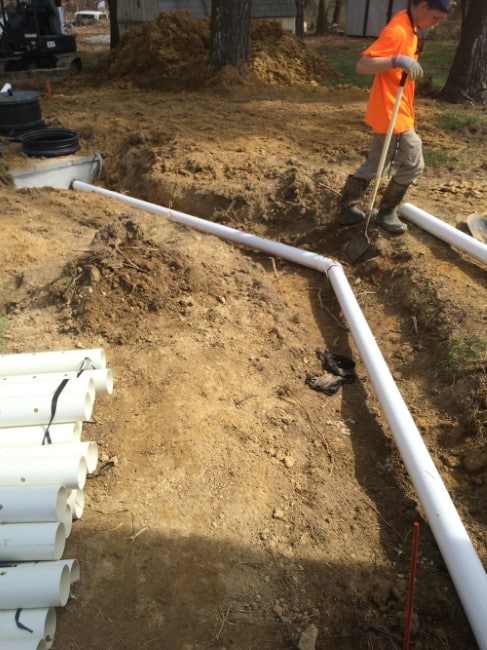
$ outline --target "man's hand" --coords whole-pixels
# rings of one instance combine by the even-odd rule
[[[403,55],[396,55],[392,57],[392,68],[398,67],[402,69],[407,72],[408,76],[413,80],[422,77],[424,73],[422,68],[420,64],[414,59],[410,57]]]

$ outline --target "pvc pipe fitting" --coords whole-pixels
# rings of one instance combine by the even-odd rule
[[[41,445],[29,447],[16,447],[0,448],[0,459],[15,458],[38,459],[41,464],[46,458],[62,458],[72,456],[79,458],[83,457],[86,461],[88,474],[96,470],[98,459],[98,447],[96,442],[92,441],[83,441],[85,442],[57,445]]]
[[[0,611],[0,644],[6,640],[17,640],[42,638],[47,643],[52,643],[55,635],[56,625],[56,610],[53,606],[49,608],[34,608],[17,610],[6,610]]]
[[[11,487],[0,487],[0,524],[9,523],[59,522],[65,521],[68,493],[64,485],[39,485],[37,486]]]
[[[29,561],[60,560],[64,551],[66,538],[64,524],[59,522],[37,522],[35,523],[5,524],[0,525],[0,562],[20,562]]]
[[[43,373],[73,371],[79,371],[83,363],[87,369],[97,369],[106,367],[106,358],[103,349],[85,349],[81,350],[61,351],[59,352],[51,351],[32,353],[6,354],[0,356],[0,376],[9,375],[21,375],[37,373]]]
[[[69,456],[62,457],[46,457],[41,463],[38,458],[0,458],[0,487],[14,487],[44,485],[62,485],[70,489],[82,489],[85,485],[87,473],[87,465],[85,457]]]
[[[0,428],[0,448],[5,447],[25,447],[41,445],[45,443],[45,435],[47,430],[47,426],[38,425],[34,426],[11,427]],[[70,422],[72,423],[55,424],[51,424],[49,428],[49,438],[52,444],[60,444],[80,442],[81,438],[82,422]]]
[[[70,591],[70,569],[67,563],[59,562],[39,562],[35,563],[16,564],[0,567],[0,609],[62,607],[66,605]]]

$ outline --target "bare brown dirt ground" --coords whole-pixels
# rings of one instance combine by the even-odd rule
[[[85,514],[74,526],[64,555],[81,561],[81,577],[67,606],[59,611],[55,647],[64,650],[187,650],[384,649],[401,648],[413,520],[421,525],[411,649],[468,650],[477,645],[330,285],[320,274],[185,228],[103,196],[71,190],[18,190],[2,185],[1,308],[7,328],[3,352],[103,347],[115,378],[114,395],[97,398],[94,422],[84,424],[83,439],[99,442],[100,470],[87,481]],[[413,225],[404,237],[394,239],[372,225],[370,251],[354,266],[348,264],[343,250],[357,230],[336,228],[337,191],[365,153],[370,138],[362,120],[367,93],[354,87],[322,88],[310,72],[304,85],[277,78],[271,69],[286,70],[286,54],[257,65],[255,82],[243,85],[230,75],[208,88],[166,91],[150,87],[142,65],[135,75],[117,58],[117,74],[84,74],[54,85],[40,100],[45,123],[80,130],[82,153],[102,152],[104,165],[98,185],[341,260],[366,318],[483,562],[487,559],[485,544],[486,459],[485,336],[485,267]],[[440,131],[434,120],[446,107],[433,99],[417,100],[418,129],[427,146],[458,155],[451,168],[429,168],[407,200],[456,226],[471,212],[485,213],[487,156],[482,133]],[[305,385],[306,372],[320,373],[317,347],[354,358],[358,378],[330,397]],[[32,163],[21,155],[19,143],[7,143],[2,156],[5,182],[10,169]],[[78,29],[79,49],[106,56],[103,46],[90,46],[85,37],[97,30]],[[166,50],[146,37],[147,48],[137,45],[142,62]],[[171,60],[184,68],[181,52]]]

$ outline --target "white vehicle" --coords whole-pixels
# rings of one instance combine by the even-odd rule
[[[108,20],[108,15],[106,12],[93,10],[84,10],[80,11],[77,11],[74,15],[73,21],[75,26],[78,26],[92,23],[100,21]]]

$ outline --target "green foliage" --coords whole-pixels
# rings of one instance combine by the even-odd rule
[[[483,134],[487,133],[487,118],[484,114],[471,112],[464,112],[449,110],[439,115],[436,119],[436,126],[437,126],[444,131],[467,132],[478,134]]]
[[[457,165],[459,158],[459,154],[453,150],[438,149],[424,146],[423,151],[423,156],[427,167],[439,169],[440,168],[453,168]]]
[[[361,53],[367,46],[370,42],[370,39],[357,39],[344,36],[340,42],[335,38],[329,40],[325,38],[321,40],[311,48],[318,54],[326,59],[332,69],[339,74],[339,78],[335,79],[331,79],[324,84],[326,86],[335,86],[345,84],[351,84],[358,87],[366,87],[370,86],[372,77],[368,75],[362,75],[355,72],[356,63]]]
[[[420,58],[420,62],[427,76],[431,76],[431,86],[433,90],[439,90],[444,86],[453,61],[457,46],[457,42],[438,40],[433,40],[427,39],[424,50]]]
[[[351,84],[358,87],[370,87],[372,80],[372,75],[360,75],[355,72],[355,65],[362,51],[370,45],[372,39],[343,36],[342,37],[324,38],[313,42],[309,47],[325,58],[333,70],[340,74],[340,78],[328,81],[325,85],[334,86],[341,84]],[[431,78],[431,87],[434,91],[443,87],[449,72],[457,46],[457,42],[436,36],[433,38],[428,38],[425,44],[425,48],[420,60],[427,76]]]
[[[461,338],[452,337],[441,343],[438,350],[438,355],[440,363],[447,368],[453,371],[459,371],[465,368],[466,364],[485,362],[487,355],[487,339],[474,335]]]

